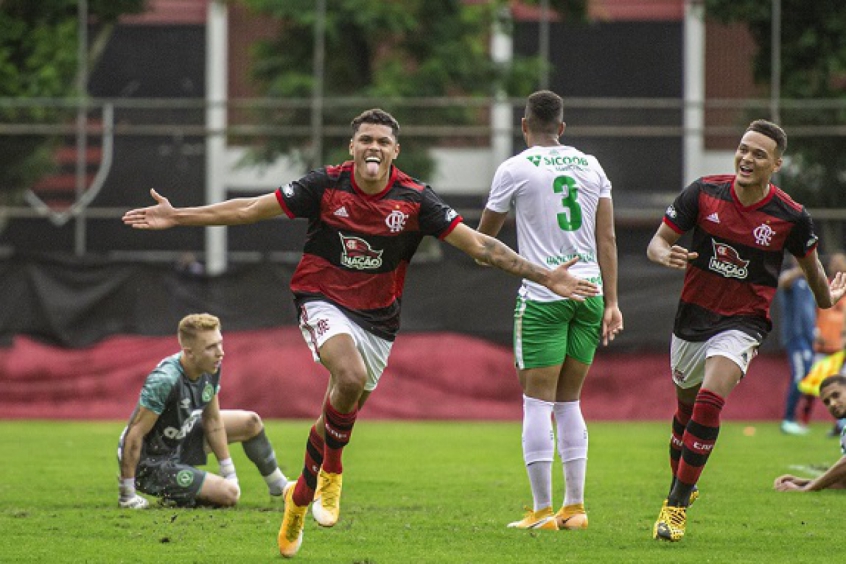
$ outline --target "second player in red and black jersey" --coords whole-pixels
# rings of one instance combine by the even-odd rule
[[[766,198],[746,208],[739,200],[734,187],[735,175],[701,177],[682,191],[665,213],[663,222],[679,234],[692,230],[691,251],[698,253],[698,257],[689,263],[674,325],[674,333],[680,338],[690,341],[703,341],[727,329],[737,329],[762,341],[772,328],[769,310],[776,291],[784,250],[802,258],[816,248],[818,239],[814,232],[811,218],[805,209],[772,183]]]
[[[431,235],[441,239],[449,235],[462,218],[429,187],[393,167],[387,185],[383,191],[373,195],[365,193],[356,185],[353,161],[348,161],[340,165],[323,167],[277,190],[276,195],[280,205],[290,218],[308,218],[309,223],[303,256],[291,280],[291,289],[298,304],[313,300],[326,300],[341,308],[361,327],[385,339],[393,340],[399,328],[400,305],[407,268],[424,235]]]
[[[808,212],[770,181],[782,166],[788,136],[776,123],[756,119],[745,130],[734,154],[734,175],[703,177],[683,190],[666,212],[646,251],[650,261],[686,273],[670,346],[670,366],[677,402],[671,428],[670,450],[671,486],[652,531],[654,539],[677,542],[686,535],[688,506],[699,496],[697,484],[719,437],[722,410],[730,393],[743,379],[764,338],[772,328],[768,312],[776,291],[785,250],[794,255],[819,308],[831,308],[846,292],[846,274],[836,273],[830,283],[817,254],[817,240]],[[681,234],[692,230],[690,249],[678,244]]]

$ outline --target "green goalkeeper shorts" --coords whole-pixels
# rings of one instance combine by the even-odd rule
[[[533,301],[518,297],[514,313],[514,347],[516,364],[519,369],[544,367],[562,364],[567,356],[585,364],[592,364],[600,338],[602,321],[604,310],[604,298],[599,296],[586,299],[582,302],[571,300],[548,302]]]

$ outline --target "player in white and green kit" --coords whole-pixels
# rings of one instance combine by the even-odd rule
[[[558,141],[564,131],[562,99],[551,91],[540,91],[529,96],[521,126],[528,149],[502,163],[496,172],[478,231],[493,236],[498,234],[512,205],[515,210],[519,253],[529,261],[551,267],[574,262],[568,271],[601,287],[601,295],[584,299],[564,299],[525,279],[518,295],[514,316],[514,348],[518,374],[524,394],[523,452],[533,496],[533,508],[522,520],[511,523],[509,527],[539,529],[582,529],[587,527],[584,497],[588,434],[579,404],[581,388],[601,339],[607,345],[624,327],[617,301],[617,256],[610,182],[597,159]],[[555,448],[552,420],[553,414],[566,485],[563,507],[555,514],[552,509],[552,466]]]

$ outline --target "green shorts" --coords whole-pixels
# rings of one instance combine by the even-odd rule
[[[537,302],[518,297],[514,313],[514,347],[516,364],[519,369],[544,367],[562,364],[567,356],[585,364],[592,364],[600,339],[602,319],[604,312],[604,299],[600,296],[586,299],[582,302],[571,300],[563,300],[551,302]]]

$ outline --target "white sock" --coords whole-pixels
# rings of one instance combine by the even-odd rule
[[[554,412],[557,425],[558,439],[558,451],[562,461],[565,481],[565,490],[564,505],[570,505],[584,503],[584,491],[588,445],[588,431],[580,407],[579,400],[571,402],[556,402],[554,406]]]
[[[533,511],[552,506],[551,468],[554,457],[554,439],[551,418],[554,403],[524,396],[524,410],[522,442],[524,458],[533,496]]]
[[[263,477],[268,486],[271,495],[278,496],[282,494],[284,489],[288,482],[288,480],[284,475],[278,467],[273,473]]]

